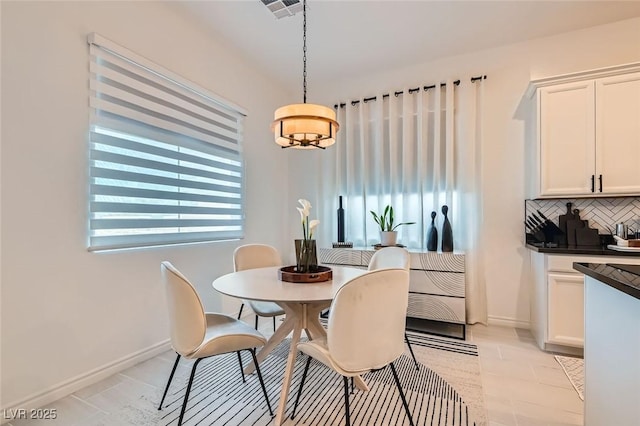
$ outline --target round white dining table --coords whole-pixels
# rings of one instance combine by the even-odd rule
[[[223,294],[241,299],[276,302],[285,312],[285,319],[257,355],[258,362],[263,361],[270,352],[293,331],[282,384],[281,393],[275,420],[275,424],[279,426],[284,422],[284,414],[297,352],[297,345],[304,329],[309,339],[317,339],[326,337],[326,332],[319,320],[320,312],[329,307],[336,293],[346,282],[367,272],[366,270],[332,265],[332,280],[318,283],[293,283],[280,280],[278,274],[280,267],[257,268],[230,273],[220,277],[213,282],[213,288]],[[359,389],[368,390],[367,384],[357,376],[354,382]],[[245,373],[250,374],[256,369],[252,361],[245,369]]]

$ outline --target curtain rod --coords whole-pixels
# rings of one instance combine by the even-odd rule
[[[473,77],[469,80],[473,83],[478,80],[482,80],[487,78],[486,74],[481,76]],[[365,103],[376,100],[377,96],[365,98],[364,97],[363,102]],[[408,93],[411,94],[418,92],[421,88],[419,87],[417,88],[408,89]],[[428,86],[423,86],[422,89],[425,91],[432,89],[436,87],[436,84]],[[347,103],[341,103],[339,104],[335,104],[334,107],[336,109],[339,107],[345,107]],[[404,93],[402,90],[394,92],[395,97],[398,97],[399,95]],[[351,101],[351,105],[354,106],[361,102],[359,100]],[[455,86],[459,85],[461,81],[459,79],[452,82]],[[382,98],[386,98],[390,96],[389,94],[383,94]],[[440,87],[446,86],[446,83],[441,83]]]

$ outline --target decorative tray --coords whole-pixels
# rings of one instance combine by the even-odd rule
[[[296,271],[296,266],[286,266],[278,269],[278,280],[295,283],[315,283],[328,281],[332,279],[332,272],[331,268],[324,266],[317,266],[317,271],[306,273],[300,273]]]
[[[406,246],[401,244],[397,244],[389,246],[384,246],[380,244],[375,244],[373,246],[375,250],[378,250],[385,247],[398,247],[405,248]]]
[[[614,245],[607,245],[607,248],[612,250],[624,252],[635,252],[640,253],[640,247],[629,247]]]

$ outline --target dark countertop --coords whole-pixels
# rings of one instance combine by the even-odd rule
[[[605,284],[623,292],[637,299],[640,299],[640,276],[617,268],[607,264],[581,263],[573,262],[574,269]]]
[[[591,255],[604,256],[625,256],[640,257],[640,252],[627,252],[612,250],[603,247],[583,246],[569,246],[547,247],[543,247],[527,243],[526,247],[531,250],[542,253],[553,254]]]

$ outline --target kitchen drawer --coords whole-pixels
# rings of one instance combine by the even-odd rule
[[[637,258],[629,256],[622,257],[606,256],[591,256],[569,255],[547,255],[547,270],[551,272],[561,272],[579,274],[573,267],[573,262],[590,263],[609,263],[632,264],[640,264],[640,257]]]
[[[349,265],[350,266],[365,266],[369,263],[362,263],[362,251],[345,248],[318,248],[318,259],[319,263],[324,264]]]
[[[461,273],[451,272],[446,272],[422,270],[412,270],[410,272],[410,292],[419,293],[426,293],[438,295],[464,297],[465,295],[465,275]]]
[[[547,270],[551,272],[560,272],[573,273],[577,274],[578,272],[573,269],[573,262],[589,262],[591,263],[596,262],[600,263],[602,261],[602,257],[585,256],[563,255],[547,255]]]
[[[465,258],[464,254],[430,252],[417,253],[413,251],[410,255],[410,269],[435,271],[452,272],[465,273]]]
[[[463,324],[465,323],[465,299],[461,298],[414,293],[410,293],[407,314],[408,317],[441,321]]]

